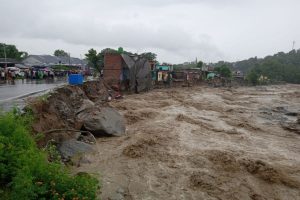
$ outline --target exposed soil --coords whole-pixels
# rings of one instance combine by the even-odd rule
[[[117,108],[127,119],[127,126],[126,135],[121,137],[97,138],[98,154],[91,158],[91,163],[83,164],[75,170],[98,174],[102,184],[101,199],[196,199],[243,199],[247,200],[280,199],[300,199],[300,135],[283,127],[282,124],[297,124],[297,116],[285,113],[300,113],[300,100],[299,95],[300,85],[283,85],[278,86],[231,88],[233,89],[200,87],[155,90],[148,93],[127,96],[123,99],[111,102],[111,106]],[[114,197],[122,191],[121,197]]]
[[[25,109],[29,109],[34,113],[35,119],[32,128],[34,133],[44,133],[50,130],[61,129],[69,129],[78,130],[82,129],[83,122],[78,121],[76,115],[86,108],[86,102],[91,102],[100,107],[106,105],[106,101],[108,94],[106,87],[99,81],[90,81],[85,83],[81,86],[72,86],[70,85],[57,88],[52,92],[40,97],[29,98]],[[43,134],[45,136],[37,143],[41,146],[43,146],[50,140],[54,140],[58,142],[74,137],[74,132],[67,131],[63,132],[54,132]]]

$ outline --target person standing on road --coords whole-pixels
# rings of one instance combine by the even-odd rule
[[[4,80],[5,80],[5,72],[3,71],[1,71],[1,79]]]
[[[11,71],[11,75],[13,82],[15,80],[16,76],[16,75],[15,71]]]
[[[32,74],[32,79],[36,79],[36,71],[33,71]]]

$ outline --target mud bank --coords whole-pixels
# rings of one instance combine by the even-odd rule
[[[81,165],[76,171],[85,171],[100,174],[102,182],[102,199],[226,199],[299,199],[300,195],[300,135],[283,127],[282,124],[297,123],[297,116],[286,115],[286,113],[300,113],[299,85],[283,85],[277,86],[239,88],[227,89],[202,87],[155,90],[148,93],[128,96],[122,100],[109,103],[123,114],[127,121],[126,135],[115,138],[97,138],[97,145],[98,153],[92,157],[93,162]]]
[[[109,95],[107,88],[99,81],[89,81],[80,86],[73,86],[69,85],[58,88],[51,92],[36,98],[30,99],[26,108],[28,110],[33,113],[35,119],[32,127],[34,133],[42,133],[44,137],[39,142],[39,146],[44,146],[48,141],[53,140],[58,143],[61,143],[67,140],[79,138],[78,133],[88,131],[92,133],[96,136],[103,134],[115,135],[121,135],[125,130],[125,124],[120,114],[107,104],[107,100]]]

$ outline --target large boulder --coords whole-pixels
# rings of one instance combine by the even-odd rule
[[[58,147],[59,152],[61,153],[63,158],[67,160],[71,159],[75,156],[79,157],[87,153],[92,153],[96,152],[96,149],[90,144],[84,143],[86,142],[79,141],[75,139],[71,139],[69,140],[63,141]]]
[[[125,132],[125,121],[122,115],[117,111],[113,108],[109,107],[97,108],[96,107],[93,109],[91,109],[83,111],[77,115],[79,121],[82,121],[85,129],[91,132],[96,136],[105,135],[122,136]]]
[[[78,114],[84,111],[94,108],[95,104],[95,103],[88,99],[84,99],[82,102],[81,106],[78,110],[77,108],[76,114]]]

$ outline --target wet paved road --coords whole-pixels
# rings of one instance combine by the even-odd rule
[[[57,79],[53,80],[22,80],[16,80],[14,84],[8,83],[4,84],[0,84],[0,107],[4,110],[8,110],[12,107],[16,105],[17,106],[21,105],[24,99],[23,98],[27,96],[47,90],[52,89],[65,83],[67,83],[65,79]]]

